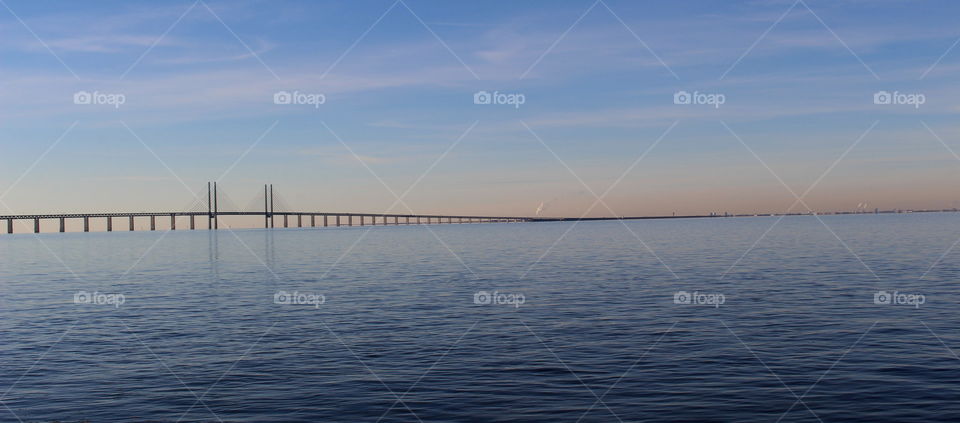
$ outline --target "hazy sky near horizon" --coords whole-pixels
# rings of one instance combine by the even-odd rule
[[[960,67],[960,4],[953,1],[850,0],[692,1],[528,1],[458,2],[413,0],[313,1],[70,2],[1,0],[0,17],[0,214],[28,212],[174,210],[193,202],[191,190],[204,195],[206,181],[220,179],[220,186],[240,206],[257,197],[267,182],[295,209],[358,212],[409,212],[395,199],[415,184],[402,201],[415,213],[530,215],[544,202],[544,215],[630,215],[783,212],[812,185],[804,201],[815,210],[960,207],[959,89],[954,76]],[[475,92],[522,94],[523,104],[475,104]],[[323,95],[324,104],[275,104],[277,92]],[[674,104],[680,91],[723,97],[723,104]],[[76,93],[100,93],[94,102],[122,94],[124,104],[75,104]],[[889,92],[905,104],[875,104],[877,92]],[[597,194],[606,202],[591,208]]]

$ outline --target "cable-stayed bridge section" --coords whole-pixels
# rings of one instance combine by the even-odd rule
[[[245,207],[238,207],[224,192],[218,192],[217,183],[207,183],[207,198],[199,198],[182,211],[69,213],[0,215],[0,222],[6,221],[6,233],[14,234],[14,220],[33,220],[33,232],[39,233],[43,220],[54,220],[59,222],[59,232],[65,232],[67,219],[78,219],[82,221],[84,233],[90,231],[92,219],[105,219],[106,231],[123,230],[134,231],[137,219],[149,219],[149,230],[156,230],[158,218],[169,219],[169,229],[177,230],[177,217],[186,217],[190,220],[186,229],[219,229],[221,216],[263,216],[264,228],[276,228],[280,219],[280,227],[327,227],[381,225],[405,225],[523,222],[539,220],[531,217],[459,215],[372,213],[309,211],[294,211],[278,196],[274,196],[273,185],[264,185],[264,192]]]

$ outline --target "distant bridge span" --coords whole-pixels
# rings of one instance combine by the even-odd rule
[[[156,218],[170,218],[170,230],[177,230],[176,217],[189,217],[189,230],[198,229],[197,217],[205,217],[207,221],[204,229],[219,229],[219,216],[263,216],[265,228],[275,228],[277,216],[282,218],[282,227],[331,227],[377,225],[384,225],[492,223],[538,222],[653,219],[709,217],[715,216],[674,216],[570,218],[564,217],[498,216],[411,214],[365,213],[292,211],[275,211],[273,207],[273,194],[272,185],[264,185],[264,211],[219,211],[216,183],[208,184],[207,211],[128,212],[72,213],[0,215],[0,221],[6,220],[6,232],[10,234],[14,233],[14,220],[34,220],[33,233],[39,233],[41,220],[59,220],[59,232],[65,232],[66,219],[82,219],[84,232],[90,232],[90,220],[96,218],[106,219],[106,231],[114,231],[114,219],[127,220],[127,231],[134,231],[135,218],[149,218],[150,230],[156,230]]]

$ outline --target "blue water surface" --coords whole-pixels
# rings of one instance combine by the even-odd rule
[[[960,286],[960,248],[950,249],[960,237],[960,214],[925,214],[692,219],[566,223],[533,223],[243,230],[0,235],[0,421],[183,422],[416,422],[515,421],[588,422],[746,421],[755,422],[890,421],[905,422],[960,421]]]

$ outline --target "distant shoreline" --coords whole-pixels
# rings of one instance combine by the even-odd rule
[[[628,220],[676,219],[712,218],[749,217],[775,217],[798,216],[823,216],[846,215],[869,215],[892,214],[935,213],[953,213],[960,212],[960,209],[945,209],[941,210],[893,210],[865,212],[850,212],[846,211],[828,212],[808,213],[770,213],[748,214],[722,214],[694,215],[676,215],[642,216],[600,217],[582,217],[578,218],[570,217],[538,217],[532,218],[532,222],[554,222],[587,221]]]

